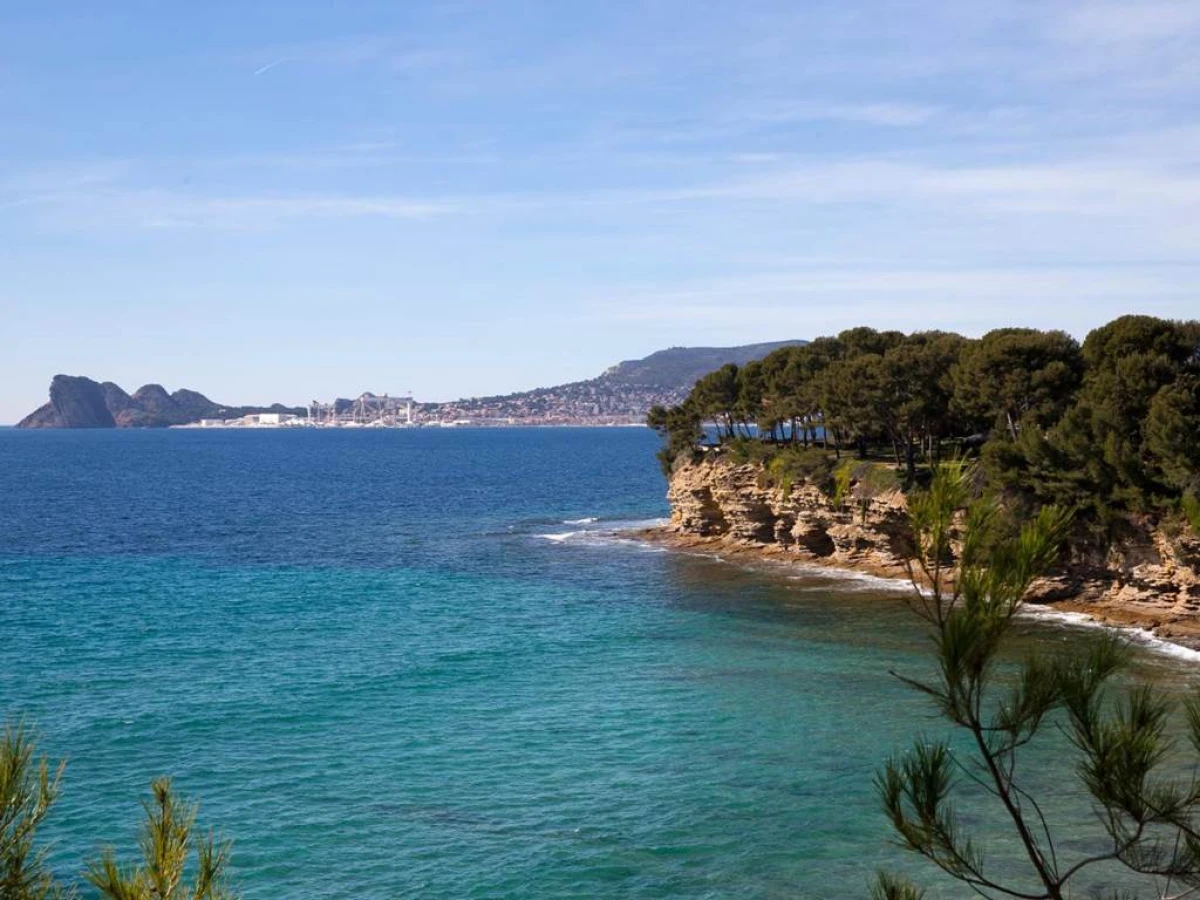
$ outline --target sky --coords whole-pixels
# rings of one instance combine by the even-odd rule
[[[1200,2],[1175,2],[748,0],[333,2],[290,0],[191,3],[0,0],[0,422],[13,422],[44,401],[54,373],[83,374],[133,389],[146,382],[197,389],[224,403],[302,403],[374,390],[437,400],[518,390],[590,377],[616,362],[669,346],[721,345],[818,336],[856,325],[978,334],[1006,325],[1064,329],[1078,336],[1125,312],[1200,318]]]

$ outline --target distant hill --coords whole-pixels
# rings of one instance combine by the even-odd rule
[[[805,341],[796,340],[725,347],[674,347],[653,353],[643,359],[624,361],[608,369],[595,381],[617,385],[635,385],[669,390],[689,388],[701,377],[728,363],[740,365],[762,358],[780,347],[804,344]]]
[[[682,401],[700,377],[728,363],[743,364],[763,357],[780,347],[805,344],[802,339],[731,347],[669,348],[640,359],[621,362],[592,379],[512,394],[466,399],[448,403],[423,405],[420,410],[426,418],[445,420],[468,420],[480,423],[509,421],[513,424],[629,424],[642,422],[652,405],[674,405]]]
[[[165,427],[190,423],[205,418],[234,418],[257,412],[283,412],[299,414],[304,411],[276,404],[268,407],[237,407],[221,405],[194,391],[182,389],[169,394],[160,384],[144,385],[131,395],[113,382],[99,383],[87,377],[60,375],[54,377],[50,386],[50,400],[17,424],[18,428],[102,428],[125,427]]]

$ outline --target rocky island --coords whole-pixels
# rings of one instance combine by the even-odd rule
[[[298,414],[303,411],[278,404],[262,407],[237,407],[220,405],[194,390],[181,389],[169,394],[160,384],[149,384],[141,387],[131,395],[113,382],[99,383],[87,377],[60,375],[54,377],[50,386],[50,400],[19,422],[17,428],[128,428],[165,427],[188,424],[206,418],[233,417],[266,412]]]
[[[1035,600],[1112,624],[1145,628],[1169,640],[1200,649],[1200,324],[1129,315],[1094,331],[1081,345],[1063,333],[1006,328],[975,340],[939,333],[903,334],[857,329],[769,355],[760,362],[717,370],[699,381],[683,404],[652,411],[649,421],[666,438],[661,458],[667,475],[671,523],[643,535],[650,540],[737,557],[839,567],[890,578],[905,578],[910,538],[907,493],[927,482],[931,468],[948,459],[969,460],[977,473],[978,489],[1024,517],[1049,503],[1074,510],[1074,533],[1056,569],[1036,585]]]

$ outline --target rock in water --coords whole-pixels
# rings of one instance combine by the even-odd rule
[[[78,428],[125,427],[147,428],[189,424],[207,418],[239,418],[252,413],[273,412],[302,416],[304,409],[276,404],[269,407],[225,407],[192,390],[182,389],[169,393],[159,384],[144,385],[131,396],[113,382],[98,383],[86,377],[59,375],[53,379],[50,390],[51,400],[18,422],[18,428]]]

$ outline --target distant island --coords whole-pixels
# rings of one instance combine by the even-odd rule
[[[111,381],[100,383],[83,376],[55,375],[50,385],[48,402],[17,423],[17,428],[139,428],[183,425],[207,419],[230,419],[256,414],[301,415],[304,409],[276,404],[268,406],[227,406],[219,404],[193,390],[181,389],[169,394],[160,384],[148,384],[130,394]]]
[[[298,425],[311,423],[356,425],[377,424],[414,425],[606,425],[641,424],[652,406],[682,403],[698,378],[724,364],[744,365],[785,347],[803,345],[805,341],[794,340],[720,348],[669,348],[640,359],[621,362],[593,379],[505,395],[471,398],[444,403],[423,403],[366,393],[356,399],[340,398],[329,403],[313,403],[303,408],[277,403],[265,406],[219,404],[195,390],[181,389],[170,393],[159,384],[148,384],[130,394],[112,382],[98,382],[83,376],[56,375],[51,382],[48,402],[18,422],[18,428],[155,428],[191,425]]]

